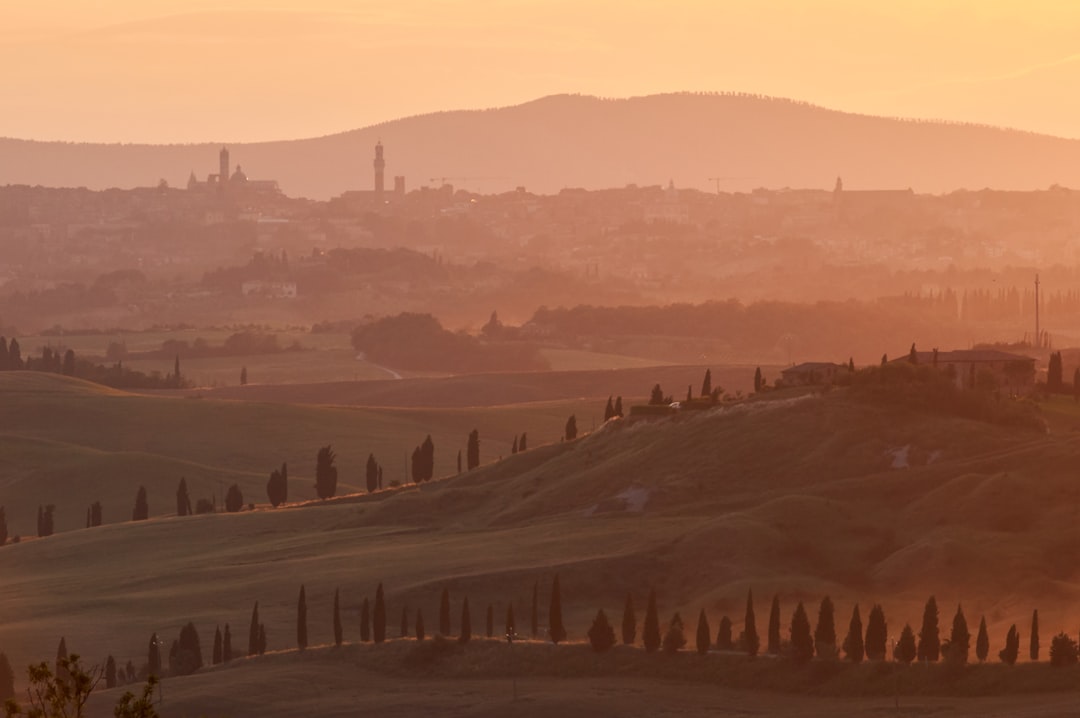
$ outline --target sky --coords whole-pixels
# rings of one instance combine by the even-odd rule
[[[258,141],[319,136],[426,112],[506,106],[561,92],[620,97],[682,91],[737,91],[792,98],[836,109],[882,115],[975,122],[1080,138],[1080,2],[1037,0],[855,0],[380,0],[108,0],[37,0],[1,3],[0,18],[0,136],[49,140],[124,142]]]

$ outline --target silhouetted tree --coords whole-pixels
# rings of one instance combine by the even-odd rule
[[[39,506],[38,515],[38,537],[44,537],[51,536],[54,532],[54,524],[53,513],[55,509],[55,505],[49,504],[43,507]]]
[[[360,620],[361,620],[360,635],[362,642],[369,642],[371,639],[370,626],[370,611],[368,599],[365,597],[362,602]]]
[[[836,638],[834,612],[834,607],[830,597],[826,595],[820,603],[818,619],[814,634],[815,651],[819,658],[834,658],[836,654]]]
[[[538,581],[534,582],[530,615],[530,633],[532,638],[538,638]]]
[[[248,380],[248,375],[247,371],[246,366],[242,366],[240,374],[240,385],[243,386],[247,384]]]
[[[1014,623],[1010,628],[1007,634],[1005,642],[1005,646],[999,653],[999,659],[1003,662],[1009,665],[1014,665],[1017,660],[1019,653],[1019,636]]]
[[[743,639],[744,641],[744,647],[748,655],[752,657],[757,655],[760,646],[756,626],[753,604],[752,589],[748,589]]]
[[[723,615],[719,624],[716,642],[717,650],[733,650],[734,646],[732,636],[732,623],[729,616]]]
[[[604,411],[604,420],[605,422],[614,417],[615,413],[613,403],[613,397],[609,395]]]
[[[915,343],[913,342],[910,349],[908,358],[910,363],[913,365],[918,365],[918,357]]]
[[[109,655],[106,662],[105,673],[106,688],[111,689],[117,687],[117,673],[115,660],[113,656]],[[5,700],[13,697],[13,692],[9,695],[5,692],[5,667],[8,673],[12,670],[7,663],[6,656],[0,653],[0,696]]]
[[[193,513],[185,477],[181,477],[177,491],[177,515],[182,517],[194,514]]]
[[[621,418],[623,416],[622,397],[617,395],[616,400],[614,407],[615,415]]]
[[[56,662],[55,667],[55,673],[56,677],[66,680],[70,679],[70,675],[64,661],[68,658],[69,654],[66,645],[66,639],[62,636],[59,642]]]
[[[696,633],[696,648],[698,653],[702,655],[706,654],[711,646],[711,630],[704,609],[701,609]]]
[[[773,655],[779,655],[781,645],[780,624],[780,607],[778,594],[774,594],[770,610],[768,628],[767,649],[767,653]]]
[[[561,593],[559,575],[556,574],[553,581],[549,607],[549,632],[551,640],[554,644],[558,644],[566,639],[567,633],[563,621],[561,603]]]
[[[591,645],[594,651],[598,653],[603,653],[609,650],[615,643],[615,638],[614,631],[602,609],[598,611],[587,634]]]
[[[493,605],[489,604],[487,608],[486,619],[486,636],[491,639],[494,635],[494,610]]]
[[[250,626],[249,635],[249,641],[247,655],[252,656],[259,654],[260,625],[258,610],[258,601],[256,601],[253,609]]]
[[[663,649],[665,653],[672,654],[676,653],[684,647],[686,643],[683,622],[679,613],[676,612],[669,624],[669,626],[663,640]]]
[[[428,481],[432,479],[434,475],[434,445],[431,436],[429,434],[419,448],[419,452],[421,475],[421,480]]]
[[[651,405],[661,405],[665,403],[665,398],[660,384],[656,384],[651,391],[649,403]]]
[[[179,357],[178,354],[175,357],[174,366],[173,379],[175,386],[180,387],[182,379],[181,377]]]
[[[465,597],[462,606],[461,626],[458,641],[462,644],[469,642],[471,639],[471,616],[467,597]]]
[[[159,641],[156,633],[153,633],[150,639],[148,649],[148,675],[160,677],[162,674],[162,667]]]
[[[333,465],[337,455],[332,451],[332,445],[328,445],[319,449],[317,453],[315,490],[319,499],[326,499],[334,496],[336,492],[337,478],[337,467]]]
[[[865,639],[865,651],[868,659],[878,661],[882,660],[886,657],[887,625],[882,607],[876,603],[869,613]]]
[[[848,368],[849,372],[854,373],[855,369],[855,366],[853,361],[853,357],[849,357],[849,359]]]
[[[64,355],[61,373],[66,376],[74,376],[75,370],[75,354],[72,349],[68,349]]]
[[[519,453],[527,450],[527,432],[522,432],[519,443],[518,449]]]
[[[565,426],[565,438],[568,442],[577,438],[577,432],[576,415],[571,415],[568,419]]]
[[[480,443],[478,430],[474,429],[469,433],[466,453],[467,455],[467,469],[471,470],[478,467],[480,463]]]
[[[287,502],[287,465],[283,463],[281,469],[272,471],[267,484],[267,495],[273,507],[277,507]]]
[[[220,626],[216,628],[212,653],[212,665],[217,665],[222,663],[223,653],[223,637]]]
[[[304,650],[307,646],[307,618],[306,595],[304,584],[302,584],[299,594],[297,608],[297,618],[296,631],[298,650]]]
[[[763,380],[761,371],[759,366],[755,369],[754,380],[754,392],[757,393],[761,391],[763,384]]]
[[[100,501],[95,501],[90,507],[90,527],[97,527],[102,525],[103,517],[102,512],[103,510]],[[2,518],[2,507],[0,507],[0,518]]]
[[[940,642],[938,622],[938,611],[935,598],[931,596],[928,600],[924,612],[922,626],[919,636],[917,651],[917,657],[919,661],[937,661],[940,656]]]
[[[223,634],[222,663],[229,663],[232,659],[233,655],[230,625],[227,623]]]
[[[791,657],[797,663],[807,663],[812,659],[814,652],[814,640],[810,632],[810,624],[802,602],[800,600],[792,616],[790,631]]]
[[[1052,638],[1050,650],[1050,659],[1051,665],[1058,667],[1073,665],[1078,662],[1077,643],[1070,637],[1063,632]]]
[[[658,616],[655,590],[650,590],[647,607],[646,615],[643,628],[643,644],[647,652],[651,653],[656,651],[660,647],[661,639]]]
[[[460,474],[462,470],[462,456],[459,448],[457,456],[457,473]]]
[[[701,392],[701,397],[709,397],[712,393],[712,386],[711,369],[706,369],[702,385]]]
[[[624,606],[621,629],[622,637],[622,641],[624,645],[633,645],[636,638],[636,615],[633,601],[632,594],[628,592]]]
[[[1031,630],[1029,648],[1029,656],[1031,661],[1038,661],[1039,655],[1039,633],[1038,614],[1037,609],[1033,611],[1031,626]]]
[[[989,639],[984,615],[981,619],[976,642],[976,657],[980,663],[985,662],[989,653]]]
[[[516,434],[513,439],[512,448],[511,454],[518,454],[518,437]]]
[[[966,619],[963,614],[962,607],[958,604],[957,612],[954,617],[949,642],[949,651],[946,659],[962,664],[967,663],[970,645],[970,634],[967,625]]]
[[[1063,365],[1061,351],[1050,353],[1048,364],[1046,389],[1051,392],[1060,392],[1063,388]]]
[[[232,513],[239,512],[243,506],[244,501],[240,487],[234,483],[229,488],[226,493],[225,502],[225,506],[227,511]]]
[[[863,628],[858,604],[855,604],[849,626],[849,630],[847,635],[844,640],[842,648],[846,659],[854,663],[862,662],[864,655]]]
[[[425,628],[421,609],[417,609],[415,625],[415,635],[417,641],[423,641],[425,638]]]
[[[906,664],[910,664],[917,656],[917,648],[914,633],[909,624],[905,624],[894,650],[894,659],[899,662]]]
[[[408,616],[408,609],[406,605],[403,605],[402,610],[400,626],[400,636],[403,638],[408,637],[409,633]]]
[[[8,368],[15,370],[23,369],[23,360],[22,360],[20,347],[17,339],[13,337],[10,341],[8,354],[9,358],[8,363]]]
[[[372,493],[378,488],[378,472],[379,466],[372,453],[369,454],[366,464],[365,476],[367,492]]]
[[[372,623],[372,629],[373,639],[376,644],[380,644],[385,640],[386,622],[386,611],[382,584],[380,583],[377,588],[373,612]]]
[[[444,587],[440,599],[439,622],[439,631],[440,635],[445,636],[451,635],[451,626],[450,603],[448,589]]]

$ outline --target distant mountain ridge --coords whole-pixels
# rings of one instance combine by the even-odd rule
[[[877,117],[840,112],[800,102],[742,94],[703,94],[679,93],[620,99],[557,95],[498,109],[440,112],[389,121],[361,129],[310,139],[229,145],[234,170],[238,163],[252,179],[277,179],[286,195],[325,199],[351,189],[372,189],[373,145],[381,140],[385,147],[387,185],[395,175],[405,175],[407,189],[446,181],[460,188],[487,193],[523,186],[536,193],[554,193],[565,187],[602,188],[675,182],[676,186],[715,190],[714,176],[724,191],[747,191],[756,187],[830,188],[839,174],[849,189],[911,188],[918,192],[945,192],[957,189],[1043,189],[1053,184],[1080,187],[1080,141],[986,126]],[[173,186],[184,186],[191,171],[200,179],[217,170],[219,144],[157,145],[81,144],[0,138],[0,183],[91,188],[153,186],[163,177]]]

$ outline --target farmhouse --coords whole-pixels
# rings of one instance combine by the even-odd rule
[[[958,388],[964,389],[982,386],[989,388],[999,388],[1011,394],[1018,395],[1027,394],[1034,390],[1035,374],[1035,359],[1024,355],[989,349],[938,351],[918,351],[914,353],[915,363],[939,368],[952,378]],[[904,354],[890,363],[911,362],[912,354]]]

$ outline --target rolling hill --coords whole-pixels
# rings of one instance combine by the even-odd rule
[[[231,145],[231,155],[253,179],[277,179],[288,195],[325,199],[351,189],[370,189],[372,148],[380,139],[386,147],[387,175],[405,175],[410,188],[439,181],[430,178],[451,174],[462,188],[487,193],[523,186],[538,193],[554,193],[565,187],[597,188],[661,184],[672,178],[678,187],[713,188],[707,177],[723,176],[722,188],[745,191],[755,187],[830,188],[839,173],[848,189],[912,189],[921,192],[943,192],[961,188],[1034,189],[1053,185],[1080,186],[1080,141],[981,126],[902,120],[845,113],[787,100],[748,95],[683,93],[619,99],[564,95],[549,96],[517,106],[485,110],[442,112],[400,119],[335,135],[301,140]],[[184,186],[191,171],[201,177],[216,171],[218,144],[160,145],[81,144],[0,139],[0,183],[92,188],[154,186],[161,177],[174,186]]]
[[[659,421],[615,421],[574,442],[548,443],[456,477],[394,491],[293,508],[122,523],[62,533],[0,549],[0,632],[15,665],[53,655],[58,634],[76,651],[142,663],[151,631],[169,638],[192,619],[207,643],[215,626],[229,622],[241,637],[256,599],[274,651],[294,645],[295,596],[301,581],[307,586],[311,641],[317,645],[330,641],[329,609],[334,589],[341,588],[347,640],[355,640],[358,605],[384,581],[392,637],[402,610],[422,608],[433,624],[440,590],[450,589],[455,613],[468,595],[477,632],[488,604],[500,618],[510,602],[525,617],[533,585],[539,582],[543,607],[552,575],[559,573],[570,638],[580,640],[597,606],[617,616],[628,591],[641,606],[650,587],[658,589],[662,617],[706,609],[714,626],[722,613],[732,617],[738,634],[747,589],[755,590],[759,631],[765,626],[769,596],[779,595],[785,622],[797,600],[815,603],[831,594],[842,628],[854,602],[883,604],[893,636],[906,621],[917,625],[927,594],[936,594],[945,626],[960,601],[973,628],[985,614],[995,652],[1010,622],[1018,624],[1026,642],[1028,617],[1038,607],[1045,637],[1077,625],[1080,584],[1080,489],[1074,479],[1080,441],[1075,435],[1020,431],[892,406],[874,405],[843,390],[823,395],[785,395]],[[365,410],[95,394],[80,383],[60,382],[39,399],[13,390],[1,400],[8,457],[50,441],[121,453],[129,442],[161,456],[239,471],[262,465],[261,452],[316,441],[330,423],[345,436],[416,430],[416,423],[487,421],[481,435],[509,422],[555,421],[567,408],[543,419],[547,404],[471,410]],[[0,504],[34,500],[26,482],[0,484]],[[77,471],[65,483],[69,503],[84,505],[90,495]],[[1047,414],[1075,413],[1070,400],[1044,405]],[[277,434],[264,426],[270,420],[296,426]],[[174,475],[161,488],[175,488]]]

